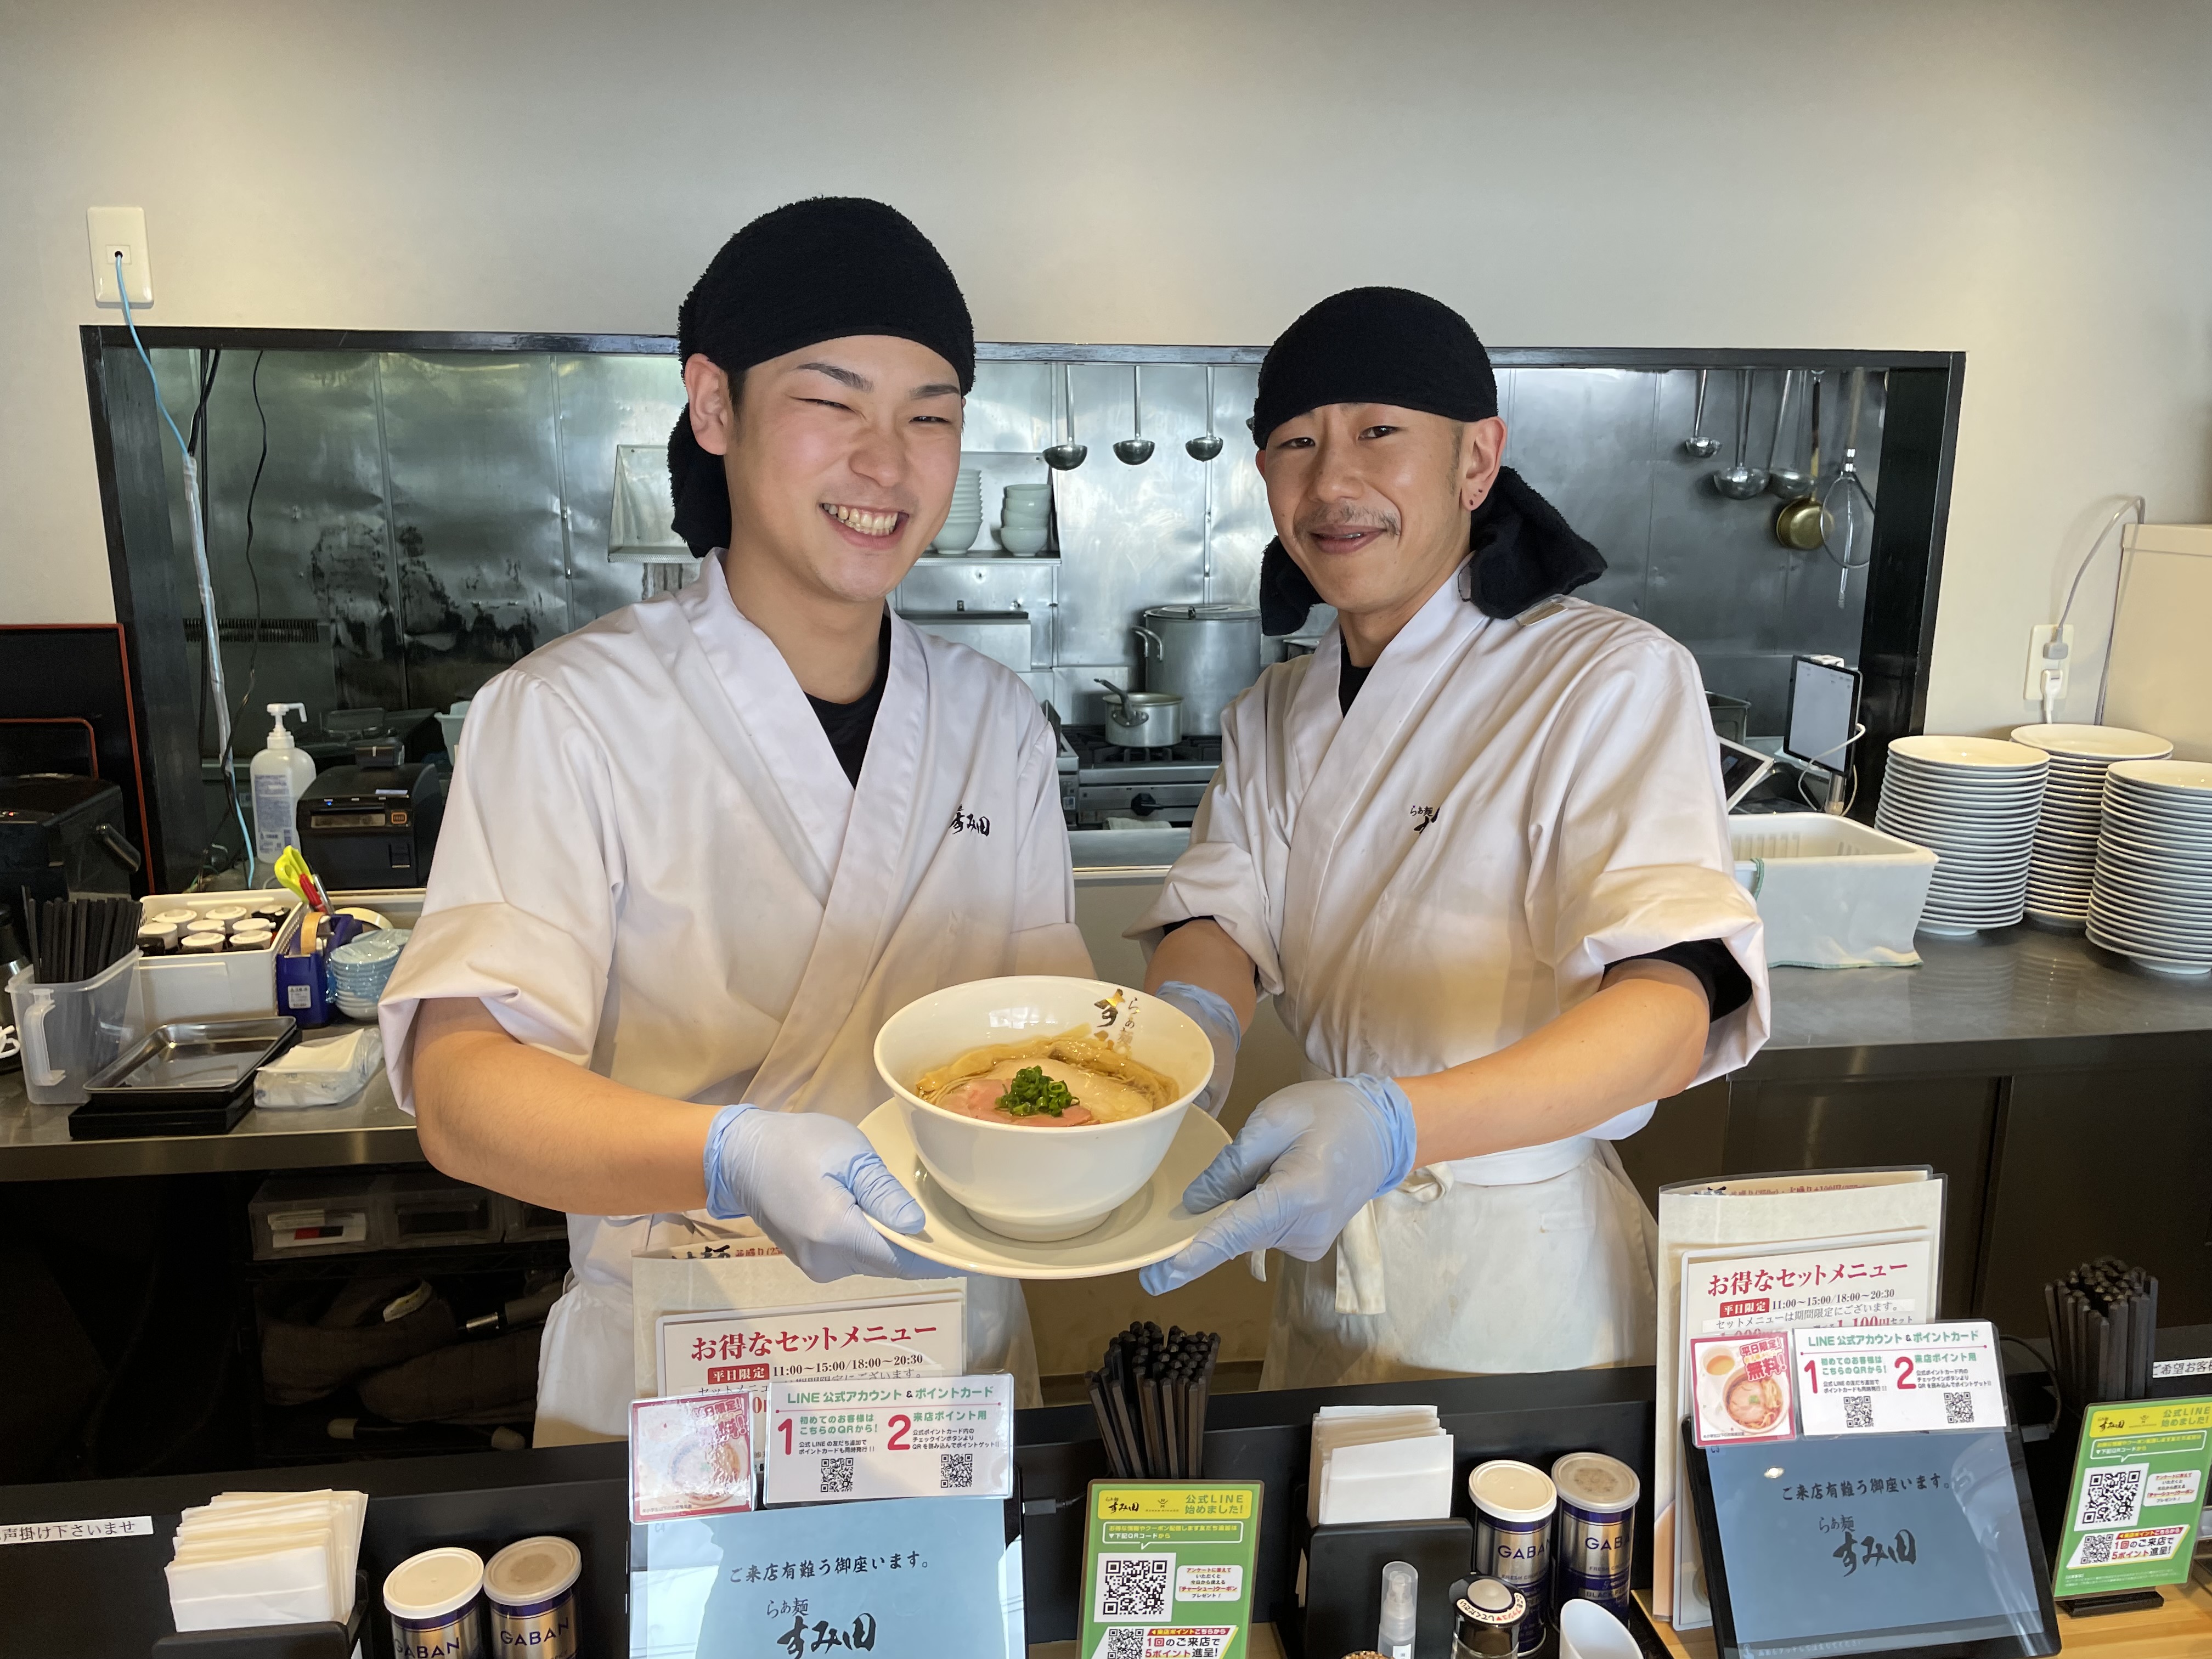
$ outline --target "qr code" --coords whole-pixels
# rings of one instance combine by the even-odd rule
[[[823,1457],[820,1465],[819,1492],[824,1494],[848,1492],[854,1489],[854,1458],[848,1455]]]
[[[974,1484],[974,1455],[973,1452],[949,1453],[940,1454],[940,1490],[960,1490],[971,1488]]]
[[[1101,1554],[1097,1617],[1100,1620],[1166,1620],[1170,1614],[1170,1588],[1174,1557],[1168,1553]]]
[[[2138,1519],[2145,1466],[2135,1465],[2106,1469],[2090,1469],[2084,1481],[2080,1508],[2075,1522],[2077,1528],[2133,1526]]]
[[[1093,1659],[1144,1659],[1146,1631],[1139,1628],[1118,1627],[1107,1630]]]
[[[1860,1430],[1871,1429],[1874,1425],[1873,1396],[1869,1395],[1848,1395],[1844,1401],[1845,1428]]]
[[[1943,1400],[1946,1425],[1971,1425],[1975,1419],[1975,1407],[1972,1393],[1968,1390],[1951,1390],[1944,1392]]]
[[[2075,1564],[2081,1565],[2109,1565],[2112,1557],[2113,1534],[2100,1533],[2081,1538],[2075,1557]]]

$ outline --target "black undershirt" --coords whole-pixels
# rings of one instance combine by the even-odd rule
[[[1751,987],[1747,977],[1724,944],[1714,939],[1688,941],[1623,959],[1662,961],[1680,968],[1697,979],[1708,1000],[1710,1018],[1716,1021],[1735,1012],[1751,1000]],[[1340,714],[1346,715],[1371,672],[1372,665],[1360,667],[1340,655],[1339,696]],[[1183,923],[1170,924],[1169,932]],[[1189,921],[1213,919],[1193,917]]]
[[[872,686],[855,702],[842,704],[807,696],[807,700],[850,783],[858,786],[875,719],[887,685],[891,634],[890,617],[886,611],[879,632],[877,665]]]

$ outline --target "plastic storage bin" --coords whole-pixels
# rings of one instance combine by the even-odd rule
[[[1767,961],[1771,966],[1843,967],[1868,965],[1910,966],[1920,962],[1912,941],[1938,856],[1934,852],[1843,817],[1819,813],[1734,816],[1729,822],[1737,880],[1753,894],[1765,926]]]
[[[248,1206],[253,1257],[264,1261],[356,1253],[387,1247],[387,1237],[375,1201],[378,1177],[364,1175],[272,1176],[263,1182]]]
[[[280,1012],[276,996],[276,958],[298,935],[302,906],[288,890],[277,890],[151,896],[142,902],[142,915],[149,919],[163,911],[182,909],[204,911],[219,906],[280,902],[289,906],[284,921],[276,927],[270,948],[253,951],[230,951],[199,957],[173,956],[141,958],[139,974],[147,1028],[173,1021],[267,1016]]]
[[[506,1218],[497,1196],[487,1190],[431,1173],[379,1176],[374,1200],[386,1220],[388,1248],[403,1249],[501,1243]]]
[[[85,1087],[91,1078],[145,1034],[148,1028],[134,971],[140,957],[134,949],[90,979],[60,984],[36,984],[34,968],[26,965],[9,979],[8,988],[21,1050],[21,1068],[27,1096],[32,1103],[45,1105],[82,1105],[88,1098]]]

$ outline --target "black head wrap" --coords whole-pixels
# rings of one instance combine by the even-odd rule
[[[956,279],[938,250],[908,218],[886,204],[859,198],[816,198],[784,206],[757,218],[727,240],[684,301],[678,313],[678,349],[682,361],[702,353],[738,382],[750,367],[823,340],[877,334],[912,340],[939,353],[955,370],[963,394],[974,386],[975,347],[972,321]],[[670,434],[669,458],[676,532],[701,556],[729,540],[731,507],[721,457],[704,452],[692,434],[688,408]]]
[[[1376,287],[1342,291],[1310,308],[1276,340],[1261,365],[1251,428],[1262,449],[1276,427],[1316,408],[1342,403],[1382,403],[1469,422],[1498,414],[1495,376],[1486,349],[1466,320],[1443,303],[1407,289]],[[1592,581],[1607,568],[1603,556],[1511,469],[1501,467],[1492,491],[1470,515],[1474,603],[1493,617],[1515,617],[1539,601]],[[1272,635],[1296,632],[1322,596],[1276,538],[1265,549],[1260,584],[1263,631]]]

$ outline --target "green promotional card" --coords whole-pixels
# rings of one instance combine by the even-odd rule
[[[1242,1659],[1246,1656],[1263,1487],[1256,1482],[1097,1481],[1089,1487],[1080,1659]]]
[[[2184,1583],[2188,1577],[2212,1455],[2212,1397],[2094,1406],[2085,1415],[2052,1589],[2062,1599]]]

